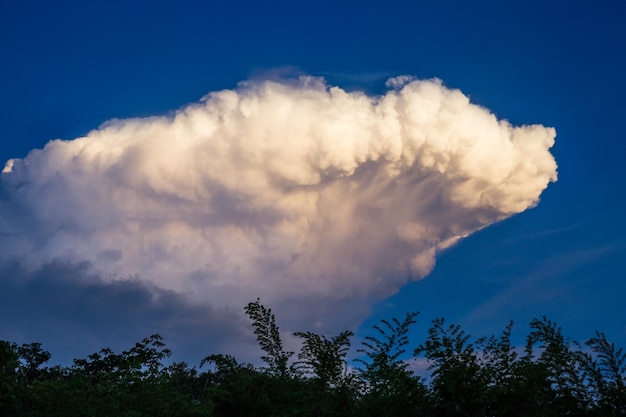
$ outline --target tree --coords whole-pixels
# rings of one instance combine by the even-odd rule
[[[19,400],[18,395],[21,389],[18,383],[18,377],[17,370],[19,366],[19,358],[16,344],[5,341],[0,341],[0,415],[6,416],[19,415]]]
[[[405,373],[408,365],[399,358],[406,352],[405,346],[408,344],[408,333],[411,325],[415,324],[418,312],[406,313],[405,319],[401,322],[395,317],[390,321],[383,319],[379,325],[374,325],[373,329],[377,331],[378,336],[366,336],[362,343],[363,347],[356,352],[365,353],[367,360],[358,359],[356,360],[366,366],[363,375],[370,385],[376,389],[384,387],[401,373]]]
[[[98,352],[90,355],[85,359],[75,359],[67,381],[75,391],[73,397],[79,399],[80,408],[86,415],[119,415],[146,416],[161,415],[166,416],[189,415],[198,415],[204,409],[193,399],[193,391],[189,391],[186,386],[172,383],[174,374],[181,383],[180,372],[185,369],[180,363],[174,367],[166,367],[162,361],[171,355],[171,351],[166,348],[159,334],[154,334],[137,343],[131,348],[118,354],[106,347]],[[47,410],[45,414],[50,415],[51,411]],[[56,407],[62,411],[63,407]]]
[[[260,347],[266,354],[260,358],[267,363],[269,372],[275,375],[282,376],[287,376],[289,371],[288,364],[289,359],[295,352],[288,352],[284,350],[280,336],[279,328],[275,323],[275,316],[271,313],[271,309],[267,309],[260,303],[260,299],[248,304],[244,309],[246,313],[252,321],[254,329],[254,333],[257,337]]]
[[[626,415],[626,354],[622,348],[616,349],[615,344],[607,341],[605,334],[600,332],[596,331],[596,335],[587,341],[586,343],[596,355],[598,361],[588,361],[588,369],[591,375],[591,380],[597,394],[597,400],[599,408],[604,416],[622,416]]]
[[[298,355],[299,362],[296,363],[306,372],[311,374],[325,387],[331,387],[339,385],[346,373],[347,365],[345,358],[350,346],[350,338],[354,334],[349,331],[345,331],[330,339],[308,331],[309,332],[296,332],[294,335],[303,339],[303,343],[301,351]]]
[[[24,344],[17,348],[17,353],[21,364],[19,368],[19,372],[26,380],[28,385],[30,384],[44,373],[45,371],[39,367],[51,358],[50,352],[43,350],[41,343],[34,343]]]
[[[362,343],[363,347],[356,352],[365,353],[365,359],[361,358],[357,359],[365,368],[359,372],[365,383],[365,392],[361,402],[363,415],[378,415],[399,416],[420,413],[428,408],[428,402],[426,389],[421,379],[415,376],[408,368],[408,363],[402,359],[409,341],[408,334],[411,326],[415,323],[418,312],[407,313],[402,321],[392,317],[391,321],[383,319],[379,324],[372,326],[377,334],[373,336],[366,336]]]
[[[373,416],[487,416],[491,417],[626,416],[626,352],[612,343],[600,332],[586,342],[586,350],[564,336],[560,327],[545,317],[531,321],[525,347],[518,349],[511,343],[512,321],[500,335],[474,340],[457,325],[447,325],[442,318],[434,320],[425,341],[414,350],[414,355],[422,355],[429,362],[431,373],[426,379],[415,375],[406,358],[410,329],[416,321],[417,312],[407,313],[404,319],[382,320],[364,340],[357,361],[361,368],[350,369],[346,361],[353,334],[347,330],[333,337],[307,332],[294,333],[303,342],[296,363],[288,365],[292,353],[284,350],[274,315],[257,300],[244,308],[252,320],[267,368],[238,362],[232,355],[208,355],[199,366],[212,365],[202,374],[182,361],[165,366],[163,362],[171,353],[158,333],[146,338],[120,354],[105,348],[82,359],[75,359],[72,367],[43,367],[51,355],[38,343],[18,344],[0,340],[0,416],[34,417],[44,415],[52,417],[82,417],[102,415],[189,417],[286,416],[316,417]]]
[[[488,412],[495,416],[510,416],[523,415],[521,404],[525,403],[525,398],[520,389],[517,373],[519,356],[511,342],[511,337],[513,322],[511,321],[499,337],[491,336],[487,339],[479,359],[482,367],[482,371],[487,381],[487,404]]]
[[[544,416],[583,415],[592,407],[593,400],[589,389],[590,385],[585,376],[586,361],[585,356],[580,350],[574,350],[570,348],[571,341],[563,335],[561,327],[544,317],[540,319],[533,319],[530,324],[531,331],[527,337],[524,357],[519,361],[517,372],[521,384],[520,391],[525,393],[529,413],[541,412]],[[539,356],[535,358],[535,349],[539,350]]]
[[[487,410],[487,379],[479,363],[476,347],[484,344],[484,339],[478,339],[475,343],[469,342],[470,335],[465,333],[458,324],[446,326],[443,318],[433,320],[433,326],[429,329],[427,341],[414,350],[415,355],[423,354],[430,363],[432,374],[431,388],[436,400],[435,405],[436,414],[442,416],[484,416]]]
[[[350,338],[354,334],[349,331],[345,331],[331,338],[308,331],[309,332],[297,332],[293,334],[303,340],[302,347],[298,357],[299,361],[295,363],[295,368],[304,374],[305,378],[298,381],[298,385],[302,388],[302,398],[309,404],[307,412],[311,415],[321,416],[342,415],[349,415],[354,408],[355,396],[355,389],[352,376],[348,371],[346,356],[350,347]]]

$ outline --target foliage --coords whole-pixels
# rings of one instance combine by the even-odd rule
[[[349,331],[345,331],[338,335],[329,339],[325,336],[309,332],[296,332],[294,335],[303,339],[302,351],[297,355],[300,360],[297,364],[306,372],[312,374],[325,387],[331,387],[340,385],[346,374],[347,364],[345,357],[350,347],[350,338],[354,334]]]
[[[360,414],[374,416],[378,415],[399,416],[404,415],[421,414],[429,405],[425,386],[420,378],[416,376],[408,368],[408,363],[400,358],[406,353],[406,347],[409,343],[408,334],[411,326],[416,323],[417,312],[407,313],[403,321],[394,318],[389,321],[384,319],[372,328],[377,332],[375,336],[366,336],[361,348],[357,352],[364,354],[366,359],[359,358],[355,361],[365,367],[358,371],[365,388],[360,405]]]
[[[382,320],[363,341],[354,368],[349,367],[347,359],[353,334],[347,331],[331,337],[310,332],[294,333],[303,342],[295,364],[288,364],[293,353],[284,350],[274,315],[257,300],[244,308],[255,330],[266,368],[240,362],[229,354],[212,354],[204,358],[197,369],[183,362],[164,363],[171,355],[159,334],[145,338],[121,354],[105,348],[82,359],[75,359],[72,367],[45,366],[52,356],[38,343],[18,344],[0,340],[0,416],[91,416],[110,415],[131,417],[154,416],[420,416],[626,416],[626,352],[607,340],[599,331],[582,347],[564,336],[560,327],[544,317],[531,322],[525,346],[517,347],[511,343],[512,321],[500,335],[473,340],[459,325],[449,325],[441,318],[432,322],[425,340],[413,349],[413,354],[428,362],[430,372],[426,377],[415,374],[407,362],[410,328],[416,322],[417,312],[409,313],[402,319]]]
[[[19,408],[18,401],[18,392],[19,386],[17,370],[19,366],[19,358],[16,345],[7,341],[0,341],[0,415],[16,415]]]
[[[626,354],[622,348],[616,349],[615,344],[608,341],[603,333],[596,331],[595,337],[590,338],[586,343],[596,355],[596,361],[592,360],[587,362],[591,380],[591,384],[597,395],[596,399],[599,407],[606,416],[622,416],[626,415]]]
[[[40,377],[44,371],[39,368],[51,358],[50,352],[43,350],[40,343],[31,343],[29,344],[24,344],[16,349],[21,362],[19,367],[19,371],[22,377],[25,378],[28,384],[31,384]]]
[[[365,354],[368,359],[368,362],[360,358],[356,360],[366,366],[363,376],[374,386],[385,384],[396,376],[397,372],[406,370],[407,364],[399,359],[406,351],[405,346],[408,345],[408,333],[411,325],[415,323],[418,312],[407,313],[405,318],[401,323],[396,317],[390,321],[383,319],[380,325],[374,325],[372,328],[378,332],[378,336],[366,336],[362,348],[357,351]]]
[[[433,320],[432,326],[429,330],[427,340],[416,348],[415,355],[424,354],[430,363],[432,374],[431,390],[435,399],[434,406],[437,414],[443,416],[453,416],[457,415],[474,416],[484,415],[487,411],[485,395],[487,391],[487,382],[485,373],[480,365],[476,348],[484,344],[484,339],[480,339],[475,342],[470,342],[470,336],[463,331],[459,325],[452,325],[446,326],[443,318]]]
[[[293,352],[286,352],[283,348],[278,326],[275,323],[275,316],[271,313],[271,309],[266,308],[261,304],[259,298],[257,300],[248,304],[244,310],[251,320],[254,328],[254,333],[257,337],[260,347],[266,354],[260,358],[267,363],[269,371],[275,375],[286,376],[288,372],[288,363],[289,359],[293,354]]]
[[[592,400],[588,387],[585,369],[586,356],[578,348],[577,344],[572,342],[562,334],[562,329],[555,323],[545,318],[531,320],[530,326],[532,330],[527,337],[526,354],[521,363],[520,374],[526,378],[528,394],[535,396],[537,408],[541,408],[546,415],[582,414],[590,409]],[[533,349],[536,345],[539,349],[540,355],[535,359]]]
[[[488,401],[486,405],[487,410],[493,415],[500,416],[528,415],[521,412],[520,404],[528,403],[524,395],[520,381],[520,369],[519,354],[511,342],[513,323],[512,320],[504,329],[500,337],[490,336],[486,341],[479,359],[487,385],[485,388]]]

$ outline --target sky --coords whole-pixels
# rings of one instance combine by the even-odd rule
[[[227,352],[244,361],[258,361],[259,351],[242,307],[257,298],[273,310],[288,346],[295,346],[291,332],[310,330],[331,336],[345,330],[355,331],[357,344],[379,320],[420,311],[413,335],[415,347],[423,340],[432,319],[443,317],[476,337],[498,334],[513,319],[515,343],[522,343],[532,318],[545,316],[561,325],[565,334],[582,342],[599,330],[618,345],[626,347],[623,295],[626,291],[626,199],[624,195],[626,143],[624,122],[626,7],[618,2],[547,1],[331,2],[286,5],[277,2],[129,1],[0,2],[0,161],[0,339],[20,343],[41,342],[52,354],[52,363],[68,364],[108,346],[119,351],[154,333],[160,333],[175,358],[196,366],[205,355]]]

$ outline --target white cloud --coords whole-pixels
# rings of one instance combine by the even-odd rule
[[[481,228],[535,205],[549,182],[556,180],[556,163],[549,151],[555,140],[555,130],[538,125],[514,127],[473,103],[459,91],[448,89],[436,80],[422,81],[403,76],[388,81],[389,92],[377,98],[328,86],[320,78],[302,77],[296,82],[247,81],[234,90],[217,91],[169,116],[111,121],[79,139],[50,141],[42,150],[34,150],[25,158],[8,161],[1,175],[0,252],[5,259],[15,256],[28,260],[34,267],[57,257],[74,262],[89,261],[104,279],[138,276],[161,288],[189,294],[194,300],[220,306],[240,306],[259,296],[271,303],[306,297],[344,299],[389,295],[410,279],[421,279],[433,268],[437,251]]]

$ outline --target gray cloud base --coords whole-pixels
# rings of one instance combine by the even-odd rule
[[[88,263],[76,264],[61,260],[50,261],[35,269],[16,260],[0,264],[0,338],[20,343],[41,342],[53,355],[53,363],[71,364],[71,359],[84,357],[105,347],[119,351],[127,349],[135,342],[156,332],[164,336],[167,344],[175,353],[175,360],[185,359],[195,366],[205,355],[221,352],[234,352],[243,360],[253,361],[259,356],[254,347],[254,336],[249,329],[249,323],[241,317],[240,309],[215,309],[208,305],[193,305],[180,294],[155,287],[149,283],[138,279],[105,281],[95,274]]]

